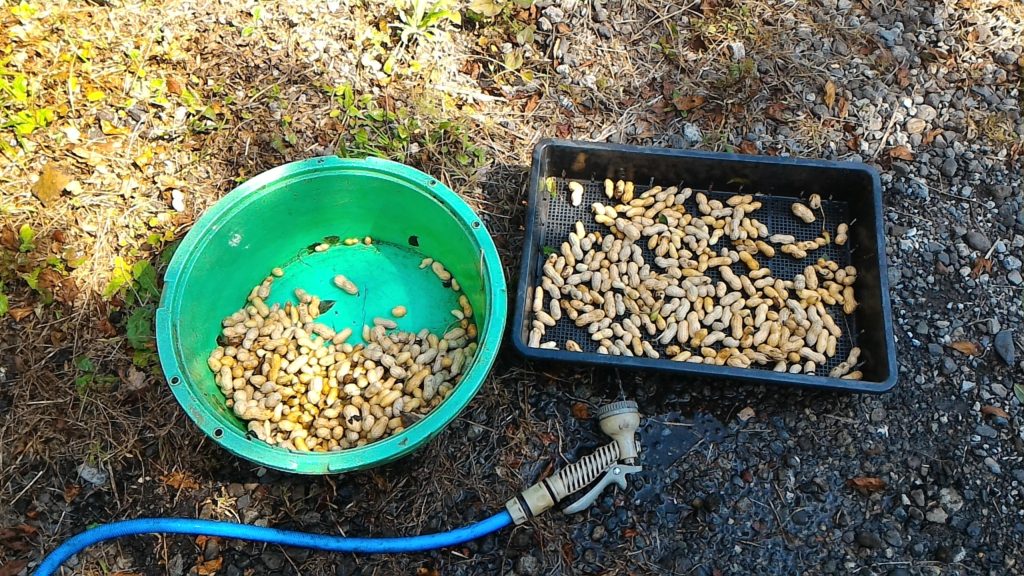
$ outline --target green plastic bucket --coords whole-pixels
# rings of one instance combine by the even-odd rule
[[[507,290],[495,245],[477,215],[451,190],[427,174],[401,164],[373,158],[362,160],[322,157],[283,165],[254,177],[232,191],[202,215],[180,244],[167,270],[161,304],[156,316],[158,350],[162,368],[176,399],[201,430],[231,453],[273,469],[306,474],[339,473],[381,465],[408,454],[434,437],[464,409],[483,384],[498,351],[506,318]],[[442,333],[456,321],[449,311],[457,308],[457,294],[419,264],[426,255],[442,262],[458,281],[475,310],[479,348],[473,362],[449,397],[420,421],[396,435],[362,447],[333,452],[295,452],[248,437],[245,425],[227,406],[206,361],[215,346],[222,319],[241,307],[251,288],[262,281],[274,266],[284,267],[286,275],[275,283],[268,303],[295,301],[293,289],[300,286],[320,298],[337,300],[335,305],[317,320],[339,331],[347,325],[353,329],[352,343],[359,342],[362,325],[402,304],[409,309],[398,325],[405,330]],[[371,246],[336,246],[322,253],[310,248],[321,242],[337,244],[337,239],[372,236]],[[359,296],[346,296],[332,285],[332,277],[342,272],[360,287]]]

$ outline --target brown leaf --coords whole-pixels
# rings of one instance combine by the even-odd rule
[[[690,111],[700,107],[704,104],[706,100],[705,97],[698,95],[688,95],[686,96],[679,96],[673,99],[673,105],[680,111]]]
[[[991,273],[993,263],[990,259],[983,257],[978,257],[975,262],[972,268],[971,275],[973,278],[977,278],[985,273]]]
[[[964,354],[974,356],[981,356],[984,351],[978,343],[971,341],[962,340],[953,342],[950,347]]]
[[[38,181],[33,185],[32,190],[33,194],[41,201],[43,205],[48,207],[60,197],[61,193],[67,185],[72,179],[71,177],[60,170],[61,169],[51,162],[44,166],[40,174]]]
[[[11,308],[8,312],[11,317],[17,322],[20,322],[24,318],[32,313],[32,307],[19,307],[17,308]]]
[[[897,79],[897,83],[900,88],[904,88],[908,86],[910,82],[909,77],[909,69],[904,66],[898,69],[896,75]]]
[[[755,417],[756,413],[752,407],[748,406],[739,411],[737,415],[738,419],[742,421],[742,422],[746,422],[751,419]]]
[[[786,111],[786,106],[778,101],[767,106],[765,110],[765,116],[780,123],[787,122],[782,113]]]
[[[573,404],[571,409],[573,417],[580,420],[585,420],[590,419],[591,415],[590,414],[589,407],[585,403],[577,402]]]
[[[832,80],[826,82],[824,89],[824,102],[826,106],[830,109],[832,108],[835,102],[836,96],[836,86]]]
[[[80,492],[82,487],[77,484],[68,484],[65,488],[64,492],[63,497],[66,503],[69,503],[75,499]]]
[[[887,485],[885,481],[877,477],[861,477],[852,478],[846,482],[848,486],[866,494],[866,493],[877,492],[885,489]]]
[[[543,444],[548,445],[557,444],[557,437],[551,433],[545,432],[538,433],[538,437]]]
[[[638,531],[636,529],[632,528],[627,528],[623,530],[623,536],[626,538],[634,538],[638,535]]]
[[[0,567],[0,576],[13,576],[17,574],[27,566],[29,560],[12,560]]]
[[[183,90],[183,84],[177,77],[171,77],[166,80],[167,91],[175,95],[180,95]]]
[[[20,243],[18,235],[12,227],[5,227],[0,230],[0,245],[10,250],[16,251],[19,249]]]
[[[1009,419],[1009,415],[1006,411],[999,407],[990,405],[986,405],[981,408],[982,415],[995,416],[1004,418]]]
[[[559,138],[566,138],[570,136],[571,132],[571,126],[566,123],[561,123],[556,125],[556,133]]]
[[[210,576],[216,574],[221,568],[223,564],[223,557],[218,557],[211,560],[200,563],[196,565],[196,569],[199,576]]]
[[[199,483],[187,474],[180,471],[175,471],[168,475],[162,476],[160,478],[165,484],[179,490],[194,490],[200,487]]]
[[[754,142],[747,140],[743,140],[738,147],[740,152],[744,154],[751,155],[755,155],[759,154],[759,150]]]
[[[840,119],[845,119],[848,115],[848,100],[844,97],[840,97],[838,107],[837,114]]]
[[[524,113],[529,114],[536,110],[539,104],[539,95],[535,94],[529,99],[524,107]]]
[[[855,135],[845,142],[849,150],[856,152],[860,149],[860,143],[861,141],[859,136]]]
[[[904,145],[900,145],[893,148],[889,150],[889,155],[890,157],[907,161],[914,161],[914,156],[909,147]]]
[[[942,129],[937,128],[930,131],[926,132],[922,140],[922,144],[926,146],[931,145],[934,140],[938,135],[942,134]]]

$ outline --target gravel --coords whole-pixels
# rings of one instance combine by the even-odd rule
[[[573,417],[575,403],[594,408],[619,397],[637,399],[644,415],[674,424],[701,414],[724,424],[716,437],[707,431],[698,449],[671,464],[650,467],[625,490],[608,489],[589,511],[571,516],[550,512],[521,526],[447,551],[398,557],[299,554],[230,540],[219,544],[228,574],[284,573],[339,574],[441,573],[446,574],[946,574],[1018,574],[1024,569],[1024,520],[1018,510],[1024,475],[1024,411],[1015,389],[1024,372],[1013,350],[1023,324],[1021,266],[1024,236],[1021,164],[1011,146],[1024,132],[1019,106],[1019,42],[997,9],[966,11],[953,2],[797,2],[762,19],[757,38],[785,29],[786,49],[774,50],[744,36],[743,53],[755,66],[749,82],[729,75],[743,67],[735,37],[702,48],[691,30],[708,30],[705,14],[729,15],[710,1],[691,11],[632,11],[637,3],[538,1],[535,44],[520,73],[496,72],[492,46],[452,30],[456,44],[486,48],[480,74],[459,73],[441,84],[482,96],[474,105],[480,117],[512,118],[504,130],[525,138],[502,142],[484,170],[454,180],[468,192],[495,238],[512,279],[519,263],[524,178],[534,135],[603,139],[633,144],[741,151],[750,143],[763,154],[869,162],[879,170],[899,383],[889,394],[853,396],[747,384],[683,381],[657,374],[525,363],[512,353],[503,353],[487,384],[457,421],[419,453],[374,471],[311,479],[263,470],[228,455],[190,426],[187,449],[148,430],[128,445],[126,471],[113,483],[102,469],[68,467],[83,494],[66,506],[60,485],[46,485],[47,473],[11,509],[38,514],[40,533],[71,530],[124,515],[194,514],[292,528],[363,536],[436,532],[484,518],[520,489],[600,446],[604,439],[594,422]],[[170,489],[149,470],[172,470],[173,461],[154,467],[147,460],[174,449],[203,485],[193,492]],[[181,574],[209,551],[187,538],[167,538],[168,573]],[[124,551],[133,565],[165,570],[150,541]],[[673,91],[707,100],[683,114],[670,103]],[[988,352],[977,357],[959,353],[953,343],[975,342]],[[258,69],[269,78],[300,80],[288,70]],[[17,492],[31,483],[35,473],[5,482]],[[666,32],[664,23],[643,27],[669,13],[679,33]],[[323,85],[347,83],[346,75],[327,70]],[[836,102],[825,102],[825,74],[836,87]],[[537,112],[521,112],[534,92],[541,96]],[[859,490],[854,479],[878,479],[877,489]],[[515,87],[495,86],[497,76],[515,76]],[[987,38],[974,44],[962,40],[969,29]],[[235,159],[244,170],[214,180],[259,171]],[[558,40],[561,70],[551,65]],[[132,497],[152,507],[126,508]],[[26,460],[46,445],[25,447]],[[247,130],[281,131],[280,123]]]

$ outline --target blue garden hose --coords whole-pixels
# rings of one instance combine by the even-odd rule
[[[335,536],[277,529],[227,522],[193,519],[169,518],[151,518],[121,521],[98,526],[74,536],[48,555],[35,571],[35,576],[49,576],[57,571],[66,560],[93,544],[126,536],[159,533],[201,535],[253,541],[334,552],[367,554],[419,552],[458,545],[487,535],[512,524],[512,518],[506,509],[481,522],[443,533],[406,537],[366,538]]]

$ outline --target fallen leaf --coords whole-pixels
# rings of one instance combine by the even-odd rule
[[[129,134],[131,130],[126,127],[119,127],[106,120],[101,120],[100,125],[102,133],[106,135],[122,135]]]
[[[986,405],[981,408],[982,415],[995,416],[1004,418],[1009,419],[1009,415],[1006,411],[999,407],[990,405]]]
[[[672,99],[672,104],[680,111],[690,111],[700,107],[704,104],[706,100],[705,97],[698,95],[687,95],[685,96],[677,96]]]
[[[143,169],[152,162],[153,157],[153,153],[152,148],[146,147],[143,151],[134,158],[133,161],[139,169]]]
[[[748,406],[739,411],[737,417],[740,421],[745,422],[755,417],[756,413],[752,407]]]
[[[13,576],[19,573],[27,566],[28,562],[27,560],[12,560],[0,567],[0,576]]]
[[[538,437],[544,445],[551,445],[557,443],[557,437],[550,433],[546,432],[539,432]]]
[[[208,561],[206,561],[196,565],[196,569],[199,576],[210,576],[216,574],[221,568],[223,564],[223,557],[219,557]]]
[[[931,145],[935,138],[943,132],[941,128],[937,128],[927,132],[922,139],[922,144],[926,146]]]
[[[1014,392],[1017,399],[1019,403],[1024,404],[1024,384],[1016,383],[1014,386]]]
[[[755,155],[759,154],[759,150],[754,142],[747,140],[743,140],[738,147],[739,151],[744,154],[751,155]]]
[[[559,138],[567,138],[571,133],[571,127],[568,123],[556,124],[556,133]]]
[[[167,91],[175,95],[180,95],[183,91],[183,87],[182,83],[177,77],[171,77],[166,80]]]
[[[81,490],[81,486],[77,484],[70,484],[65,487],[63,497],[66,503],[69,503],[75,499]]]
[[[855,135],[853,137],[846,141],[846,145],[850,151],[854,151],[855,152],[859,150],[861,141],[859,136]]]
[[[179,490],[194,490],[200,487],[199,483],[187,474],[180,471],[175,471],[170,474],[159,477],[167,485]]]
[[[992,260],[984,257],[978,257],[975,262],[972,268],[971,275],[973,278],[977,278],[984,273],[991,273],[993,263]]]
[[[535,94],[529,99],[524,107],[524,113],[529,114],[536,110],[539,104],[539,95]]]
[[[840,97],[838,107],[837,114],[840,119],[845,119],[848,115],[848,100],[844,97]]]
[[[20,322],[25,317],[32,313],[32,307],[20,307],[18,308],[11,308],[8,313],[16,322]]]
[[[909,69],[905,66],[899,68],[896,73],[897,83],[900,88],[905,88],[910,84],[909,75]]]
[[[632,528],[627,528],[623,530],[623,536],[626,538],[634,538],[638,535],[638,531],[636,529]]]
[[[492,0],[471,0],[468,7],[472,11],[487,17],[494,17],[501,13],[504,6],[504,2]]]
[[[42,202],[44,206],[49,206],[59,198],[61,193],[72,178],[63,172],[54,163],[48,163],[41,171],[38,181],[33,185],[32,190],[33,194]]]
[[[847,481],[848,486],[866,494],[873,492],[877,492],[885,489],[887,485],[885,481],[877,477],[856,477]]]
[[[909,147],[904,145],[900,145],[890,149],[889,154],[890,157],[907,161],[914,161],[914,156]]]
[[[783,103],[776,102],[767,106],[765,110],[765,116],[780,123],[786,122],[782,112],[786,111],[786,107]]]
[[[824,89],[824,102],[829,109],[833,107],[836,97],[836,86],[832,80],[826,82]]]
[[[585,403],[577,402],[573,404],[571,409],[573,417],[580,420],[586,420],[591,417],[590,413],[589,408]]]
[[[971,341],[956,341],[950,344],[950,347],[964,354],[974,356],[981,356],[984,351],[978,343]]]

